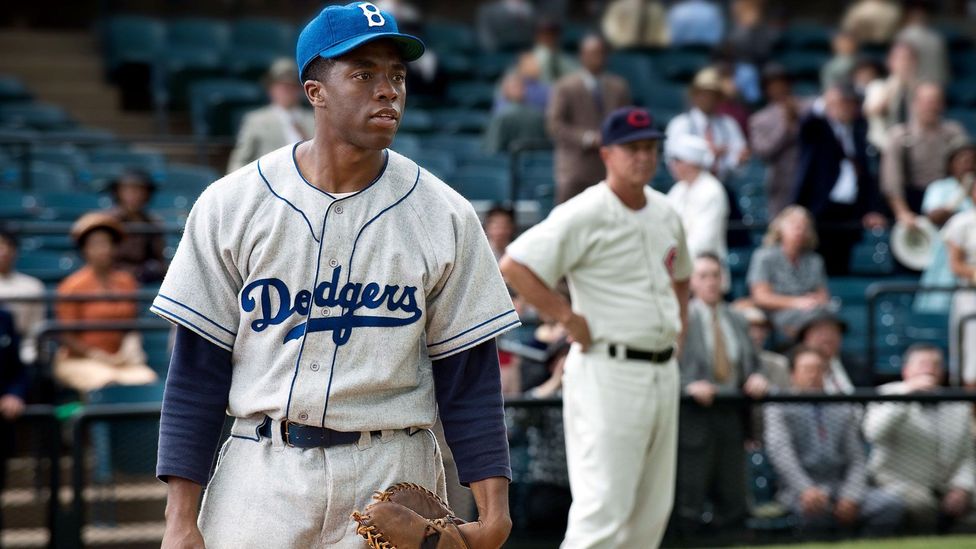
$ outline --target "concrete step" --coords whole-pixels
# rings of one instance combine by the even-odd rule
[[[20,528],[16,529],[4,529],[0,534],[0,546],[9,549],[36,549],[44,548],[48,547],[49,531],[45,528]]]
[[[96,54],[98,46],[95,34],[86,31],[44,30],[16,30],[6,29],[0,32],[0,50],[4,51],[15,56],[26,54],[39,53],[50,55],[68,55],[81,52]]]
[[[97,520],[110,521],[121,524],[156,520],[163,516],[166,496],[166,486],[154,479],[107,486],[87,486],[83,496],[86,503],[86,513],[89,521]],[[13,489],[4,491],[2,499],[2,508],[5,528],[26,529],[44,527],[47,523],[48,490]],[[69,487],[63,486],[59,492],[60,503],[64,506],[71,505],[72,493]]]

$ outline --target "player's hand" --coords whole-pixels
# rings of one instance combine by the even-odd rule
[[[969,510],[971,499],[971,494],[966,490],[958,488],[954,488],[945,495],[941,503],[941,508],[944,513],[953,517],[958,517],[963,515]]]
[[[24,410],[25,404],[23,400],[18,396],[10,394],[7,394],[0,397],[0,415],[7,421],[13,421],[20,417]]]
[[[838,522],[844,525],[853,525],[857,520],[859,516],[859,504],[852,500],[842,498],[838,500],[834,509],[834,515]]]
[[[826,492],[815,486],[808,488],[802,492],[800,499],[801,509],[805,515],[814,515],[821,514],[826,511],[829,504],[829,497]]]
[[[161,549],[205,549],[204,539],[196,523],[193,519],[178,521],[167,521],[166,527],[161,545]]]
[[[688,384],[686,388],[687,393],[701,406],[708,407],[713,403],[717,389],[712,383],[704,380],[700,380]]]
[[[586,319],[573,311],[568,319],[561,323],[564,328],[567,332],[571,341],[579,344],[583,352],[587,351],[592,343],[590,331]]]
[[[512,526],[511,519],[507,517],[494,520],[489,520],[466,523],[458,526],[468,545],[472,549],[499,549],[509,537]]]
[[[756,399],[764,397],[768,393],[769,387],[769,381],[761,374],[755,373],[750,375],[743,386],[744,392],[750,397]]]

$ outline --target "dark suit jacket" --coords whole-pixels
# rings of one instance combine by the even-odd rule
[[[600,131],[603,120],[613,110],[631,104],[631,95],[627,81],[617,76],[605,73],[598,78],[601,91],[602,108],[598,107],[593,95],[586,87],[581,72],[576,72],[562,78],[554,84],[546,115],[547,130],[555,145],[555,178],[558,185],[580,187],[577,192],[605,178],[605,170],[597,148],[583,149],[583,136],[586,131]]]
[[[805,206],[816,217],[824,211],[830,202],[829,196],[839,176],[841,163],[845,158],[843,147],[837,138],[828,122],[822,115],[810,113],[801,121],[800,132],[799,159],[797,164],[793,194],[793,203]],[[863,215],[872,211],[877,211],[880,206],[880,197],[877,181],[868,169],[867,146],[867,122],[862,118],[858,118],[853,125],[853,135],[855,154],[852,160],[858,176],[858,196],[854,205],[858,215]]]
[[[26,373],[23,368],[19,357],[20,339],[15,329],[13,317],[7,310],[0,309],[0,395],[14,394],[22,399],[26,397],[27,387]]]

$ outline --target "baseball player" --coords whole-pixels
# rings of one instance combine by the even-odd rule
[[[607,179],[553,210],[547,218],[510,244],[501,262],[501,270],[512,288],[544,314],[560,321],[574,341],[564,367],[563,412],[572,503],[563,548],[653,547],[660,543],[672,506],[675,479],[679,381],[676,352],[684,331],[691,264],[681,221],[663,195],[646,186],[657,167],[659,142],[663,138],[646,110],[627,106],[611,113],[603,123],[601,157],[607,168]],[[552,289],[564,275],[568,279],[572,305]]]
[[[366,506],[373,491],[400,482],[416,483],[444,497],[445,488],[439,448],[429,430],[438,410],[463,483],[471,485],[480,519],[460,527],[471,548],[500,547],[511,528],[507,500],[510,470],[494,337],[520,324],[478,219],[469,203],[413,161],[388,149],[404,113],[406,63],[423,55],[422,41],[399,32],[394,17],[367,2],[327,7],[301,31],[296,54],[306,97],[314,108],[315,136],[270,153],[219,180],[203,192],[189,215],[184,236],[151,310],[178,326],[161,417],[157,475],[169,484],[163,547],[364,547],[349,514]],[[225,412],[234,418],[230,439],[221,447],[212,479],[208,477]],[[198,503],[203,485],[207,487],[198,513]]]

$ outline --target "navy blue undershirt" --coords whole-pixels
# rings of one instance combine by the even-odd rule
[[[232,364],[230,352],[219,347],[186,328],[178,325],[173,353],[169,368],[161,416],[157,476],[164,481],[170,476],[185,478],[202,485],[207,483],[224,421],[231,381]],[[490,340],[461,353],[433,362],[435,392],[446,439],[453,453],[461,482],[465,484],[492,477],[512,477],[500,385],[500,373],[495,342]]]

